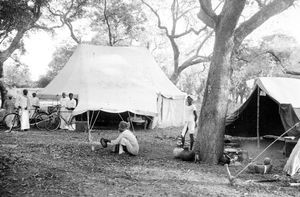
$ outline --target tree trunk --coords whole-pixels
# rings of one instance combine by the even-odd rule
[[[226,1],[215,29],[215,39],[214,50],[208,76],[199,120],[198,125],[198,133],[194,149],[196,153],[200,158],[203,161],[207,163],[217,164],[223,152],[224,144],[225,119],[227,111],[230,86],[230,79],[232,72],[231,65],[231,57],[234,44],[234,38],[233,34],[239,17],[245,5],[245,0],[232,0],[230,1]]]
[[[202,105],[201,112],[198,124],[199,125],[197,138],[195,146],[195,150],[199,155],[202,161],[216,164],[223,152],[223,146],[225,126],[225,117],[227,112],[230,82],[231,71],[230,66],[230,59],[231,53],[233,46],[233,37],[231,36],[226,42],[224,38],[216,38],[215,51],[213,57],[212,62],[210,66],[207,84],[204,95],[204,99]]]
[[[3,70],[3,66],[4,62],[0,60],[0,87],[1,103],[1,108],[3,108],[3,106],[6,96],[7,92],[5,87],[4,85]]]

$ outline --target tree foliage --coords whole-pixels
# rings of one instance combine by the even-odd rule
[[[109,1],[105,0],[100,0],[102,1],[97,1],[92,4],[94,7],[93,11],[91,14],[92,21],[91,26],[93,31],[97,32],[92,41],[93,43],[107,45],[111,46],[120,45],[132,45],[133,40],[140,41],[139,38],[143,33],[144,29],[143,23],[147,20],[139,2],[132,0],[128,1],[112,0]]]
[[[196,16],[199,8],[198,3],[194,0],[176,0],[168,1],[167,4],[166,12],[160,12],[163,9],[155,8],[159,6],[164,7],[166,2],[163,2],[164,6],[160,5],[150,5],[154,3],[152,3],[142,0],[143,4],[150,9],[152,13],[157,20],[157,26],[164,34],[168,39],[171,45],[173,53],[173,72],[171,76],[171,80],[176,84],[178,81],[180,73],[185,69],[193,65],[204,63],[209,61],[209,55],[202,52],[202,49],[206,47],[205,45],[212,36],[214,31],[209,30],[205,24],[202,24]],[[186,49],[183,44],[188,40],[190,44],[193,39],[195,44],[190,45]],[[184,24],[185,28],[181,28],[182,24]],[[169,16],[165,13],[170,11]],[[170,25],[166,25],[169,23]]]

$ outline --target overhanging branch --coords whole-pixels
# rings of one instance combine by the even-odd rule
[[[169,35],[168,29],[167,27],[162,25],[160,16],[159,15],[157,11],[147,3],[143,0],[140,1],[149,8],[156,17],[158,22],[158,27],[161,29],[165,30],[166,34]]]
[[[198,18],[203,21],[206,25],[214,29],[217,22],[217,18],[218,18],[214,11],[213,11],[212,7],[211,0],[199,0],[200,6],[200,12],[198,14]]]
[[[290,7],[296,1],[294,0],[274,0],[262,8],[255,14],[249,19],[241,24],[239,26],[235,31],[234,36],[235,48],[239,47],[239,46],[246,37],[257,28],[273,16],[278,14]]]

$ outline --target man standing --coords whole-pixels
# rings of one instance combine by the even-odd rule
[[[67,103],[69,99],[66,97],[66,93],[64,92],[63,91],[62,96],[59,103],[61,108],[60,109],[61,119],[60,128],[63,129],[67,129],[66,126],[66,122],[62,119],[66,119],[64,120],[68,121],[68,115],[66,107],[67,107]]]
[[[67,102],[66,106],[67,110],[69,110],[71,112],[75,109],[76,105],[76,101],[73,97],[73,93],[69,93],[69,100]]]
[[[26,131],[30,128],[29,119],[29,113],[30,101],[28,97],[28,90],[26,89],[23,90],[23,95],[18,98],[16,105],[18,106],[20,118],[21,126],[21,131]]]
[[[39,108],[40,108],[39,99],[36,95],[36,93],[32,93],[31,105],[30,116],[31,118],[32,116],[33,115],[35,110]]]
[[[193,104],[193,99],[189,96],[188,96],[186,101],[185,112],[185,124],[183,129],[181,135],[182,146],[184,146],[185,136],[188,131],[190,135],[190,150],[192,150],[194,141],[194,136],[196,124],[197,118],[196,108]]]
[[[15,103],[13,99],[12,95],[8,95],[8,99],[5,100],[3,106],[5,110],[5,114],[11,113],[14,112],[15,107]]]
[[[72,115],[72,111],[75,109],[76,105],[76,101],[73,97],[73,93],[69,93],[69,98],[66,105],[67,114],[66,117],[66,121],[70,121]],[[71,127],[66,128],[69,130],[73,128]],[[72,124],[74,123],[70,123],[68,124]]]

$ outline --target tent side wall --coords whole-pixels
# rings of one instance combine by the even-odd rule
[[[153,122],[151,128],[155,128],[156,127],[160,128],[173,127],[178,127],[183,125],[184,123],[184,106],[185,98],[181,98],[175,99],[167,98],[161,95],[159,95],[157,99],[157,104],[158,116],[153,118]]]

